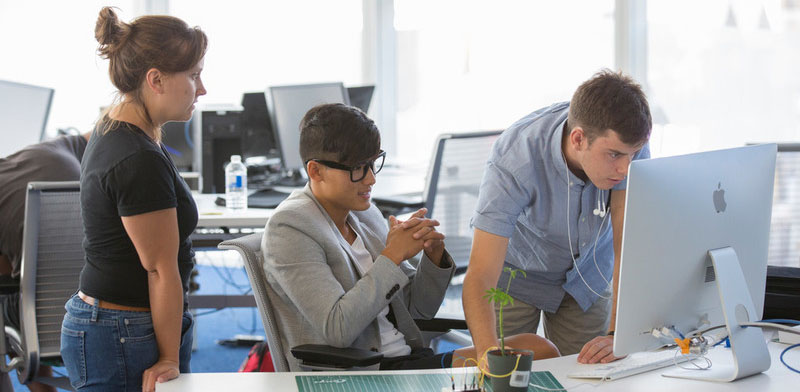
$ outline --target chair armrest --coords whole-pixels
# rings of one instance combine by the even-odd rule
[[[0,275],[0,294],[12,294],[16,292],[19,292],[19,288],[20,284],[19,279],[15,279],[8,275]]]
[[[420,319],[416,319],[414,320],[417,326],[421,331],[434,332],[447,332],[454,329],[461,330],[469,329],[465,320],[440,318],[428,319],[430,320]]]
[[[291,351],[294,357],[306,363],[313,364],[331,366],[339,368],[360,367],[365,367],[379,363],[383,357],[382,353],[354,348],[338,348],[325,345],[306,344],[298,346],[292,348]]]
[[[372,201],[381,212],[386,219],[390,215],[400,215],[406,212],[416,211],[416,210],[425,206],[425,202],[421,200],[421,196],[417,197],[405,197],[401,195],[394,195],[396,196],[380,197],[373,197]]]

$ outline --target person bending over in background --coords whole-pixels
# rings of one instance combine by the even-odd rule
[[[29,146],[4,158],[0,158],[0,223],[0,279],[18,281],[20,273],[25,206],[27,183],[37,181],[78,181],[80,176],[80,164],[90,133],[65,136]],[[10,326],[19,331],[20,326],[19,307],[19,291],[14,291],[0,294],[0,299],[3,303],[5,325]],[[0,373],[0,392],[14,391],[7,373]],[[55,391],[55,388],[36,382],[32,382],[26,385],[32,391]],[[42,376],[52,376],[50,366],[40,366],[37,375]]]

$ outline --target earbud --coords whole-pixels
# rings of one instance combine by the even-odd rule
[[[601,204],[602,192],[601,193],[601,198],[598,198],[597,202],[597,206],[598,207],[593,210],[593,214],[602,218],[607,214],[607,210],[604,199],[601,208]]]

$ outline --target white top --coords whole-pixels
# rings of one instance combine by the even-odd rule
[[[402,332],[398,331],[395,327],[387,318],[390,306],[386,306],[377,316],[379,327],[381,342],[380,352],[386,357],[393,357],[409,355],[412,349],[406,344],[404,336]],[[371,255],[365,246],[361,238],[356,233],[356,239],[350,246],[357,261],[356,267],[362,276],[374,265],[374,261]]]

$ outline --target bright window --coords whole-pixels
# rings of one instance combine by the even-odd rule
[[[99,58],[96,52],[98,44],[94,37],[94,28],[100,9],[106,5],[120,7],[119,17],[126,21],[136,16],[138,11],[135,0],[89,1],[82,0],[73,2],[61,1],[1,1],[0,8],[0,79],[48,87],[55,89],[47,129],[48,135],[54,135],[57,128],[75,127],[84,132],[90,130],[99,114],[100,107],[112,102],[114,90],[108,76],[108,62]]]
[[[510,1],[449,0],[445,1],[395,0],[395,26],[397,33],[397,142],[400,159],[407,162],[428,162],[436,135],[444,133],[505,128],[531,111],[555,102],[569,100],[575,88],[603,67],[613,68],[614,40],[614,1]]]
[[[202,28],[209,37],[209,48],[206,56],[203,78],[209,94],[199,101],[204,104],[240,104],[243,92],[263,91],[270,86],[278,85],[341,81],[347,86],[362,84],[362,0],[331,1],[314,0],[257,2],[242,0],[232,0],[221,3],[215,0],[171,0],[170,13]]]
[[[654,157],[744,145],[749,142],[764,142],[797,141],[800,133],[800,55],[800,2],[779,0],[743,1],[715,0],[711,1],[672,0],[648,2],[648,92],[656,124],[651,145]]]

